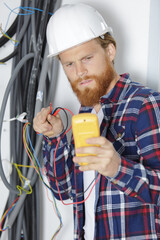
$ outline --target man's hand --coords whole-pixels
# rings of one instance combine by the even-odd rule
[[[42,108],[42,109],[36,116],[33,120],[33,127],[35,131],[51,138],[51,137],[55,137],[61,133],[63,129],[63,124],[61,119],[58,113],[56,116],[52,116],[50,113],[50,107],[47,108]]]
[[[119,155],[114,148],[111,142],[109,142],[106,138],[102,137],[98,137],[94,138],[91,138],[86,141],[89,144],[99,145],[98,147],[96,146],[91,146],[83,147],[76,149],[76,153],[81,154],[95,154],[95,156],[90,156],[92,155],[86,156],[77,156],[73,158],[74,163],[79,163],[79,164],[83,162],[87,163],[87,165],[82,165],[78,168],[82,171],[92,170],[96,170],[101,174],[105,176],[112,177],[118,172],[118,170],[121,160]]]

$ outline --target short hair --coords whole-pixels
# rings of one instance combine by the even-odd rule
[[[101,46],[101,47],[105,49],[109,46],[108,45],[112,43],[116,49],[116,42],[114,38],[112,37],[110,33],[105,33],[104,35],[97,38],[96,39]]]

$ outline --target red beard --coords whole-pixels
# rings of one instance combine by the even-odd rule
[[[115,75],[115,72],[113,68],[110,63],[107,62],[107,66],[105,72],[98,76],[96,75],[92,75],[85,77],[82,79],[80,78],[73,82],[72,83],[69,79],[72,88],[74,92],[77,96],[80,102],[83,106],[93,106],[98,103],[101,97],[106,94],[106,92],[111,83],[114,79]],[[77,84],[83,80],[88,80],[86,79],[91,79],[95,80],[96,83],[96,87],[92,89],[88,87],[87,87],[83,90],[79,90],[77,86],[79,85]]]

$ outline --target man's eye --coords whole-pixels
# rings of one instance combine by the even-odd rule
[[[66,64],[66,67],[70,67],[74,64],[73,63],[70,63]]]
[[[82,60],[84,61],[88,61],[92,59],[94,57],[92,56],[87,56],[87,57]]]

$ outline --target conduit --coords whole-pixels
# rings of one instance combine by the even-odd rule
[[[31,124],[35,115],[35,114],[54,100],[54,95],[57,78],[58,67],[58,63],[57,59],[51,62],[47,59],[48,49],[46,42],[46,27],[52,11],[52,13],[61,6],[61,0],[35,0],[29,1],[21,0],[21,3],[19,13],[7,33],[11,38],[15,33],[15,37],[19,44],[15,46],[14,51],[3,59],[0,60],[0,62],[6,62],[12,58],[12,74],[4,95],[0,114],[0,147],[2,139],[1,137],[4,115],[8,99],[10,96],[10,118],[17,116],[23,112],[27,112],[27,118]],[[32,194],[27,194],[26,192],[22,192],[16,204],[5,223],[9,227],[8,232],[8,240],[29,240],[40,240],[40,206],[39,177],[35,170],[32,168],[21,167],[21,174],[28,179],[32,188]],[[10,162],[25,166],[31,166],[30,161],[25,151],[23,144],[23,122],[15,121],[10,123]],[[10,192],[7,204],[6,209],[10,207],[19,194],[19,190],[17,189],[17,185],[21,185],[20,179],[14,166],[12,167],[13,171],[10,177],[10,182],[8,182],[4,173],[2,165],[2,160],[3,150],[0,148],[0,175],[6,187]],[[31,127],[29,132],[34,149],[41,165],[43,164],[41,150],[42,138],[41,136],[37,136],[32,127]],[[3,36],[0,40],[0,47],[10,40]],[[50,64],[52,65],[51,72],[47,72]],[[39,99],[38,95],[40,92],[43,93]],[[31,9],[33,13],[30,12],[25,9]],[[0,232],[0,236],[4,235]]]

